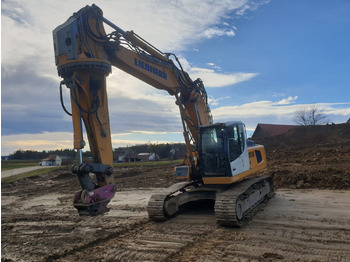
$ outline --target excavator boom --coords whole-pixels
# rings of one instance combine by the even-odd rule
[[[79,211],[83,212],[82,205],[92,205],[84,195],[100,187],[105,187],[109,184],[114,184],[113,171],[113,159],[106,86],[106,78],[111,71],[111,67],[114,66],[126,72],[158,89],[164,90],[174,97],[180,111],[187,151],[183,164],[190,166],[195,166],[195,159],[198,153],[192,149],[192,143],[198,143],[198,126],[212,123],[212,118],[205,89],[200,79],[193,81],[182,68],[180,62],[174,54],[165,54],[131,31],[125,31],[104,18],[101,9],[95,5],[83,8],[74,14],[63,24],[57,27],[53,32],[55,60],[59,76],[63,78],[60,88],[65,85],[70,89],[73,127],[74,148],[80,151],[84,148],[83,127],[85,127],[93,160],[92,165],[81,162],[72,168],[73,173],[77,173],[82,190],[76,193],[75,206],[79,205]],[[104,23],[116,30],[108,35],[104,29]],[[93,183],[89,173],[95,173],[98,184]],[[175,57],[179,67],[168,57]],[[96,202],[101,202],[102,198],[97,197]],[[185,177],[189,180],[192,172]],[[114,195],[108,188],[109,196]],[[95,210],[87,213],[100,213]],[[106,203],[110,200],[103,198]]]

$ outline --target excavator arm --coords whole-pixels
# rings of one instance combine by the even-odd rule
[[[77,174],[82,189],[75,194],[74,205],[81,214],[98,214],[106,211],[108,203],[116,191],[113,175],[113,153],[110,129],[106,83],[106,78],[111,72],[112,65],[126,72],[158,89],[167,91],[170,95],[174,96],[180,112],[187,152],[181,167],[187,167],[185,177],[183,173],[179,178],[185,178],[189,181],[196,178],[196,168],[198,155],[199,127],[203,125],[208,125],[212,123],[212,118],[208,103],[207,93],[200,79],[193,81],[182,68],[178,59],[174,54],[164,53],[153,46],[132,31],[125,31],[104,18],[101,9],[95,5],[83,7],[63,24],[59,26],[53,31],[55,58],[58,73],[63,79],[60,86],[62,99],[62,84],[69,88],[71,100],[71,113],[63,106],[66,112],[72,116],[74,137],[74,148],[80,152],[80,163],[72,167],[72,171]],[[85,145],[83,137],[83,124],[85,127],[93,160],[92,163],[82,163],[81,151]],[[107,34],[104,28],[104,23],[115,30]],[[95,173],[96,181],[90,177]],[[171,58],[175,59],[177,66]]]

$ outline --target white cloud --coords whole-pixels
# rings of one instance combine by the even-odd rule
[[[226,99],[230,99],[232,97],[228,96],[217,98],[212,97],[214,96],[209,95],[208,99],[209,103],[210,104],[208,105],[215,106],[219,105],[219,101],[226,100]]]
[[[225,29],[221,28],[213,27],[215,28],[209,28],[202,32],[201,36],[204,36],[202,37],[210,39],[216,36],[228,36],[230,37],[235,36],[235,32],[232,29],[230,30]]]
[[[316,106],[320,107],[321,111],[328,115],[333,116],[343,116],[348,118],[350,115],[350,103],[322,103],[320,104],[316,104]],[[336,122],[335,120],[334,122]]]
[[[258,73],[245,73],[241,72],[233,73],[218,73],[213,70],[214,69],[199,68],[195,67],[190,69],[190,75],[194,78],[201,78],[205,84],[206,87],[212,87],[210,88],[229,86],[242,82],[247,81],[258,75]]]
[[[276,103],[278,105],[285,105],[289,104],[294,103],[294,101],[298,99],[298,96],[293,96],[295,97],[290,96],[289,97],[281,100]]]
[[[291,101],[288,98],[277,101],[259,101],[248,103],[241,105],[229,106],[225,106],[218,108],[212,110],[216,122],[217,121],[222,121],[226,119],[225,121],[242,118],[252,118],[257,119],[265,117],[273,117],[277,120],[282,119],[290,121],[292,118],[291,116],[299,109],[300,105],[288,103],[285,103],[285,101]]]
[[[264,0],[262,1],[258,1],[250,2],[246,4],[242,5],[242,7],[241,7],[236,11],[236,15],[241,16],[247,15],[246,14],[248,10],[253,11],[257,10],[259,6],[266,4],[270,2],[270,0]]]
[[[213,88],[231,86],[238,83],[250,80],[258,75],[258,73],[247,73],[243,72],[227,73],[223,73],[221,67],[211,62],[208,62],[205,64],[209,66],[214,69],[196,67],[192,66],[189,61],[182,57],[180,57],[179,60],[184,70],[188,72],[192,79],[199,78],[203,80],[205,87]]]
[[[220,72],[221,71],[222,71],[221,67],[217,65],[214,63],[209,63],[205,64]]]
[[[247,5],[245,5],[237,11],[236,12],[237,15],[242,16],[246,13],[247,10],[249,10],[250,6],[246,4]]]

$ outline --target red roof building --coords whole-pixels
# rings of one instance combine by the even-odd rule
[[[281,135],[288,132],[291,129],[298,127],[299,126],[291,125],[287,125],[267,124],[261,124],[259,123],[256,128],[253,134],[252,138],[259,138],[275,136]]]
[[[45,166],[61,166],[62,164],[62,158],[60,156],[54,155],[50,155],[44,159],[42,159],[41,163],[40,161],[40,165]]]

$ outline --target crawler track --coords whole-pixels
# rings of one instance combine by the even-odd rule
[[[147,209],[150,221],[165,221],[178,213],[180,206],[198,200],[215,200],[215,214],[218,224],[225,226],[241,226],[247,218],[257,210],[260,203],[272,197],[274,193],[273,185],[271,177],[266,176],[247,179],[228,188],[217,186],[209,186],[192,183],[181,183],[173,185],[164,192],[160,194],[156,194],[152,195],[148,203]]]
[[[218,224],[225,226],[241,226],[247,219],[251,215],[258,209],[260,203],[270,198],[274,195],[272,180],[270,177],[255,177],[257,178],[248,179],[242,182],[237,185],[234,185],[222,193],[218,194],[215,205],[215,215],[217,219]]]
[[[167,219],[167,217],[164,212],[163,206],[168,194],[164,193],[166,194],[156,194],[152,195],[148,203],[147,209],[148,213],[149,219],[153,221],[159,221],[159,222],[168,220]]]

